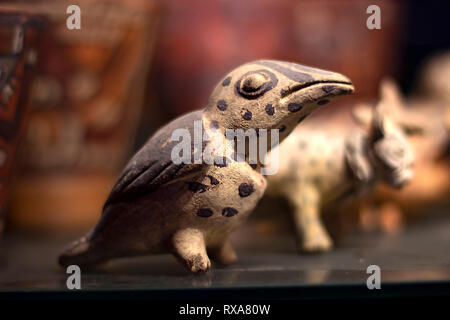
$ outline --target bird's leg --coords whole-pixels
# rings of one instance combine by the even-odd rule
[[[208,251],[211,256],[212,260],[216,261],[221,264],[224,265],[228,265],[233,263],[237,261],[237,256],[229,240],[225,240],[220,246],[214,247],[209,249]]]
[[[211,264],[206,252],[206,248],[203,233],[196,229],[187,228],[176,232],[171,239],[171,245],[173,253],[191,272],[196,273],[206,272],[210,267]]]
[[[327,251],[333,246],[332,241],[320,219],[320,211],[319,194],[316,187],[303,184],[296,190],[296,192],[290,192],[289,197],[294,207],[294,220],[299,243],[299,249],[304,252],[311,253]]]

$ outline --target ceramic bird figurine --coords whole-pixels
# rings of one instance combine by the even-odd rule
[[[229,241],[229,234],[242,224],[261,198],[266,187],[260,163],[250,166],[248,162],[228,159],[228,153],[213,152],[214,162],[194,161],[225,135],[227,130],[244,129],[279,129],[279,140],[284,139],[295,126],[319,106],[336,97],[352,93],[354,89],[350,80],[343,75],[292,63],[269,60],[263,60],[245,64],[233,70],[220,81],[213,91],[205,108],[179,117],[157,131],[129,162],[106,200],[100,220],[94,229],[60,256],[59,262],[63,266],[75,264],[81,267],[97,265],[113,258],[170,252],[193,273],[204,272],[210,268],[210,258],[225,265],[236,261],[236,255]],[[173,161],[173,155],[178,143],[173,137],[173,131],[183,130],[192,136],[196,135],[196,124],[200,123],[201,135],[214,137],[199,145],[191,142],[190,162]],[[234,139],[225,139],[225,143],[232,146],[226,150],[235,149]]]
[[[361,106],[360,111],[369,111],[370,114],[353,111],[360,124],[344,125],[342,121],[330,121],[319,127],[297,127],[289,137],[279,146],[280,162],[278,175],[268,176],[268,194],[280,195],[288,199],[292,205],[295,228],[297,234],[299,251],[310,253],[326,251],[333,247],[333,242],[321,220],[321,212],[334,208],[352,195],[356,195],[366,192],[378,182],[382,182],[392,187],[399,188],[409,182],[413,175],[414,153],[407,140],[404,130],[390,115],[390,100],[389,92],[382,92],[382,99],[372,111]]]

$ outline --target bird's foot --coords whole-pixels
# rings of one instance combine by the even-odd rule
[[[211,266],[211,264],[209,258],[205,255],[199,254],[191,256],[184,260],[184,262],[187,268],[193,273],[203,273],[207,271]]]
[[[172,250],[175,256],[193,273],[204,273],[212,266],[206,252],[204,237],[202,232],[196,229],[186,228],[175,233],[172,239]]]

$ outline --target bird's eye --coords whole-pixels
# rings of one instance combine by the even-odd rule
[[[265,82],[267,82],[268,78],[266,74],[260,73],[255,73],[247,76],[243,78],[241,83],[241,87],[244,92],[251,93],[256,91],[263,86]]]
[[[236,89],[239,94],[248,99],[254,99],[259,97],[276,86],[277,82],[276,76],[272,73],[266,70],[259,70],[255,71],[252,71],[245,74],[236,82]]]

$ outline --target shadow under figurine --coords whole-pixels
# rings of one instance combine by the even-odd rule
[[[174,120],[156,132],[128,163],[105,203],[100,221],[95,228],[59,257],[59,261],[62,266],[74,264],[84,267],[97,265],[113,258],[171,252],[193,273],[204,272],[210,268],[209,256],[215,261],[225,265],[236,261],[237,257],[228,239],[230,233],[242,224],[261,198],[266,188],[266,182],[261,172],[260,163],[251,167],[247,161],[224,160],[228,153],[213,152],[214,163],[191,163],[198,153],[203,157],[207,146],[215,143],[214,139],[223,139],[226,129],[279,129],[281,142],[294,128],[301,121],[315,109],[335,97],[352,93],[354,89],[350,80],[339,74],[291,63],[271,60],[263,60],[248,63],[236,68],[223,78],[211,94],[206,108],[189,113]],[[173,150],[180,142],[171,139],[174,130],[185,129],[195,138],[196,123],[200,123],[202,137],[205,133],[214,138],[197,146],[191,141],[190,162],[177,164],[172,159]],[[234,140],[225,139],[226,150],[235,150]]]
[[[353,110],[353,115],[360,124],[344,125],[337,121],[330,121],[319,127],[302,126],[295,129],[287,140],[279,146],[280,161],[278,175],[268,176],[268,195],[281,195],[288,199],[293,208],[293,219],[298,239],[298,250],[307,253],[315,253],[331,250],[333,242],[321,220],[321,212],[334,209],[353,195],[358,195],[369,191],[379,181],[395,188],[400,188],[412,179],[415,156],[406,136],[405,128],[393,118],[391,107],[393,98],[390,92],[390,84],[381,85],[381,100],[373,109],[361,106]]]

